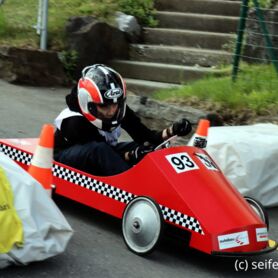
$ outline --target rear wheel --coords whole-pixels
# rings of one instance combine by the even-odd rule
[[[157,203],[153,200],[147,197],[137,197],[130,202],[126,207],[123,215],[122,226],[122,231],[124,240],[128,248],[133,252],[139,255],[144,255],[149,253],[153,251],[159,242],[162,235],[164,222],[161,210]]]
[[[269,227],[269,219],[268,214],[266,210],[262,204],[260,202],[253,198],[245,196],[245,200],[248,202],[251,207],[262,220],[266,225],[268,230]]]

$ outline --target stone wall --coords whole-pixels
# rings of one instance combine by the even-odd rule
[[[141,119],[144,124],[150,128],[159,131],[169,126],[174,122],[182,118],[186,118],[192,123],[193,129],[192,135],[195,129],[200,118],[207,118],[207,113],[203,111],[187,106],[178,106],[176,105],[158,101],[146,97],[142,97],[134,95],[128,95],[127,100],[128,105],[130,106]],[[179,144],[186,144],[188,140],[191,136],[190,135],[183,138],[179,138],[177,142]]]
[[[62,64],[58,57],[57,52],[47,51],[43,51],[31,49],[27,49],[12,47],[2,47],[0,50],[0,78],[12,83],[25,84],[37,86],[64,86],[69,84],[69,80],[67,78]]]

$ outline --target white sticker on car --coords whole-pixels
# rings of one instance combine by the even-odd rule
[[[268,241],[268,233],[267,228],[256,228],[256,238],[258,242],[264,241]]]
[[[225,249],[232,248],[240,246],[248,245],[249,243],[248,231],[244,231],[242,232],[218,236],[218,239],[219,247],[221,250]]]
[[[168,155],[167,154],[166,158],[177,173],[180,173],[193,170],[199,169],[199,168],[195,162],[192,159],[186,152],[181,152],[183,153],[179,153]]]
[[[210,170],[219,171],[219,170],[217,166],[214,161],[212,161],[210,157],[208,155],[201,153],[195,153],[196,156],[208,170]]]

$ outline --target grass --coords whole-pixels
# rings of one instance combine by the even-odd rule
[[[0,40],[0,45],[9,45],[27,47],[38,48],[39,44],[39,38],[33,26],[37,24],[38,0],[14,0],[12,1],[6,1],[4,5],[0,8],[4,24],[2,24],[2,32]],[[93,14],[94,3],[99,1],[85,0],[66,0],[60,1],[50,0],[49,3],[48,27],[49,45],[50,49],[62,49],[64,46],[64,30],[65,24],[68,18],[75,15]]]
[[[198,102],[200,106],[205,105],[207,109],[212,111],[230,109],[234,111],[250,110],[259,115],[278,114],[278,84],[277,73],[272,65],[245,65],[242,66],[236,82],[232,82],[230,77],[209,77],[189,84],[177,89],[172,89],[155,93],[153,97],[159,100],[191,104],[198,106]]]
[[[48,31],[49,49],[56,50],[61,50],[65,48],[65,36],[64,32],[65,24],[70,16],[91,15],[97,17],[98,19],[113,23],[115,11],[119,10],[131,14],[137,15],[143,24],[156,24],[152,17],[153,13],[153,0],[101,0],[49,0]],[[39,48],[39,37],[33,27],[37,22],[38,5],[39,1],[37,0],[13,0],[7,1],[0,7],[0,45],[9,45],[34,48]]]

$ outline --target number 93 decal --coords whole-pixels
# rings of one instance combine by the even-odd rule
[[[195,162],[192,159],[186,152],[182,152],[184,153],[178,153],[170,155],[167,155],[166,158],[170,163],[171,165],[175,170],[178,173],[186,172],[187,171],[199,169],[199,168]]]

